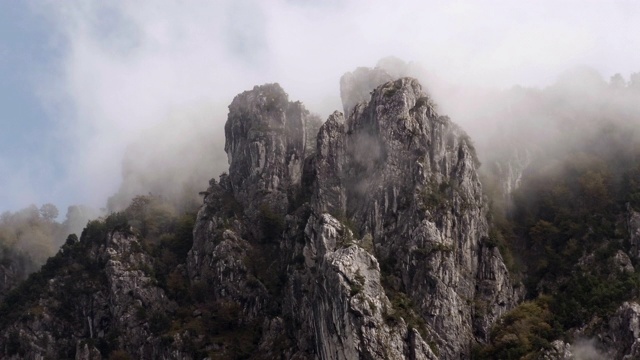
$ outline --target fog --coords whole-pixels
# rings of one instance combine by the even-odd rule
[[[579,360],[606,360],[610,359],[605,355],[596,348],[596,342],[592,339],[578,339],[572,346],[571,350],[573,354],[574,359]]]
[[[0,168],[5,176],[2,202],[16,206],[14,210],[53,201],[61,210],[73,204],[86,204],[96,208],[107,208],[107,200],[118,193],[110,203],[117,208],[135,193],[159,192],[157,183],[167,182],[166,191],[181,192],[185,181],[192,187],[206,188],[206,179],[217,175],[227,167],[222,132],[228,105],[237,93],[267,82],[279,82],[294,100],[302,100],[307,108],[325,118],[336,109],[341,109],[339,79],[344,73],[360,66],[375,66],[378,60],[392,55],[405,60],[438,105],[438,112],[447,114],[469,132],[483,154],[492,135],[506,117],[504,98],[513,98],[513,85],[545,89],[570,68],[585,65],[595,70],[606,81],[617,72],[627,78],[639,69],[640,23],[636,18],[640,5],[632,1],[606,2],[544,1],[527,4],[499,1],[474,2],[408,1],[393,4],[382,1],[252,1],[181,2],[159,1],[148,3],[86,1],[79,3],[31,3],[31,8],[51,30],[48,41],[55,50],[45,69],[34,69],[33,91],[38,95],[54,129],[42,134],[43,153],[55,148],[56,165],[31,159],[19,168],[11,167],[0,156]]]

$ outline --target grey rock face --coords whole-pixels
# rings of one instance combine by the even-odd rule
[[[571,345],[560,340],[556,340],[551,343],[551,349],[548,350],[541,354],[541,358],[545,360],[569,360],[573,359],[573,355],[571,352]]]
[[[305,233],[307,241],[303,251],[306,268],[293,276],[288,308],[296,310],[290,314],[304,326],[300,349],[308,354],[315,353],[313,358],[328,359],[348,359],[359,358],[382,359],[402,359],[406,358],[433,359],[437,358],[430,347],[425,343],[418,331],[407,326],[404,320],[400,318],[398,322],[389,322],[388,318],[394,311],[381,284],[379,265],[375,257],[360,246],[349,242],[353,240],[351,231],[329,214],[325,213],[317,217],[313,214],[308,221]],[[301,287],[303,296],[296,289]],[[308,344],[312,344],[312,348],[304,348]]]
[[[598,336],[602,346],[609,358],[627,360],[636,359],[640,358],[640,305],[634,302],[625,302],[609,320],[604,332],[600,332]]]
[[[289,103],[287,95],[277,83],[255,87],[252,91],[247,91],[237,96],[229,107],[229,116],[225,128],[226,140],[225,147],[229,160],[229,177],[234,196],[249,211],[248,215],[254,219],[254,212],[261,206],[268,206],[271,211],[284,215],[288,209],[287,191],[300,184],[305,151],[306,138],[304,128],[308,111],[299,103]]]
[[[349,93],[344,107],[355,106],[348,119],[335,112],[319,130],[315,154],[304,160],[303,111],[287,112],[291,104],[279,87],[270,84],[239,95],[232,104],[226,127],[230,174],[210,187],[194,231],[194,244],[187,263],[192,280],[210,282],[217,298],[238,302],[249,318],[266,323],[261,348],[277,337],[270,329],[290,328],[286,354],[292,358],[345,359],[357,358],[430,359],[468,358],[473,341],[486,341],[490,324],[517,302],[521,294],[514,290],[499,251],[485,242],[488,231],[485,202],[476,170],[478,164],[468,136],[447,118],[438,115],[416,79],[404,78],[378,86],[365,103],[343,77],[343,99]],[[269,269],[285,281],[279,299],[242,260],[256,251],[275,255],[269,258]],[[301,194],[311,193],[308,204],[291,210],[297,190]],[[229,217],[226,199],[236,199],[243,209]],[[275,302],[279,304],[273,313],[264,311]],[[269,235],[263,226],[277,229]]]
[[[199,219],[194,230],[194,245],[189,254],[187,267],[193,283],[209,284],[208,288],[213,290],[206,295],[213,301],[224,300],[243,305],[243,315],[247,321],[254,320],[262,311],[266,303],[267,289],[251,275],[248,266],[248,261],[253,255],[250,243],[241,236],[245,228],[239,222],[231,223],[221,214],[216,212],[223,206],[221,202],[228,198],[222,184],[229,186],[227,177],[222,177],[220,185],[213,183],[209,190],[211,194],[205,199],[205,204],[198,214]]]
[[[493,165],[495,168],[495,176],[497,177],[500,188],[499,190],[505,204],[505,210],[510,211],[512,206],[513,196],[513,192],[519,188],[523,173],[530,164],[532,160],[531,150],[523,149],[513,145],[514,150],[510,152],[508,157],[493,161]]]
[[[470,141],[464,132],[446,118],[437,115],[416,79],[404,78],[378,87],[367,105],[359,105],[347,122],[347,181],[347,212],[360,226],[361,233],[372,233],[376,256],[381,261],[389,264],[386,275],[397,291],[405,293],[412,299],[420,315],[439,337],[434,340],[440,345],[441,358],[467,357],[474,331],[482,339],[487,336],[488,325],[516,303],[518,297],[511,285],[507,271],[497,250],[484,245],[488,230],[485,205],[476,169],[477,163]],[[481,303],[482,311],[473,312],[473,303]],[[474,316],[487,320],[475,322],[480,326],[474,329]]]
[[[314,170],[315,179],[312,203],[317,207],[313,209],[319,213],[327,212],[335,214],[344,214],[346,207],[346,200],[345,187],[343,183],[343,168],[345,156],[345,131],[344,118],[342,114],[335,111],[321,127],[318,133],[317,140],[317,152],[314,158],[315,164]]]
[[[634,273],[635,269],[631,261],[631,260],[627,254],[621,250],[618,250],[613,259],[614,265],[617,267],[618,271],[623,272]]]
[[[627,222],[628,230],[630,235],[631,249],[631,256],[637,259],[640,258],[640,213],[634,211],[632,207],[628,204],[627,209],[628,216],[627,217]]]
[[[24,278],[24,274],[21,273],[15,263],[10,262],[7,264],[0,264],[0,300],[2,300],[7,293],[21,282]]]
[[[75,360],[101,360],[102,357],[99,351],[93,346],[89,346],[89,343],[84,343],[78,342],[76,347],[76,351]]]
[[[266,288],[258,278],[259,274],[251,274],[250,264],[259,251],[250,241],[262,243],[268,238],[270,243],[276,243],[282,235],[284,220],[293,200],[300,195],[305,155],[307,111],[300,102],[290,103],[287,95],[277,83],[255,87],[237,96],[231,104],[225,130],[227,138],[225,147],[230,163],[229,175],[222,176],[219,183],[212,181],[204,205],[200,210],[194,231],[194,244],[188,259],[188,268],[191,279],[208,283],[215,291],[212,297],[217,300],[232,301],[241,305],[246,318],[253,321],[263,316],[265,305],[271,301]],[[257,256],[267,256],[263,251]],[[277,272],[274,267],[269,271]]]

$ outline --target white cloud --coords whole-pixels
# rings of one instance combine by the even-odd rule
[[[45,93],[56,102],[52,116],[58,119],[60,132],[73,144],[67,163],[65,186],[74,201],[100,205],[118,187],[121,158],[127,143],[140,136],[144,130],[165,120],[169,114],[204,103],[228,104],[235,94],[264,82],[280,82],[293,99],[299,99],[325,117],[333,108],[340,108],[338,81],[342,74],[359,66],[371,66],[381,57],[393,55],[422,64],[428,71],[447,81],[477,86],[509,86],[517,82],[527,85],[544,85],[572,64],[588,64],[605,73],[637,71],[640,63],[639,43],[640,23],[631,10],[638,7],[632,2],[539,1],[535,2],[489,1],[336,1],[319,3],[277,0],[269,1],[194,1],[182,2],[165,0],[149,2],[122,1],[114,2],[89,1],[78,3],[53,2],[44,10],[52,20],[63,47],[60,70],[50,77]],[[212,125],[222,129],[225,118],[211,118]]]

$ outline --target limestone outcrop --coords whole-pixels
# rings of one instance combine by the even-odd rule
[[[499,251],[489,243],[486,204],[476,170],[477,161],[471,140],[446,117],[438,115],[417,80],[403,77],[375,88],[367,102],[358,101],[347,120],[340,112],[333,113],[318,132],[316,153],[305,159],[305,142],[300,117],[304,110],[289,112],[291,104],[277,84],[266,85],[237,96],[232,105],[226,127],[231,174],[212,184],[196,224],[194,245],[188,262],[191,279],[211,283],[217,296],[242,303],[247,316],[261,318],[266,324],[288,319],[292,335],[287,352],[295,358],[469,358],[472,343],[486,341],[489,326],[519,300]],[[282,280],[277,299],[258,273],[254,274],[241,260],[258,249],[261,254],[275,254],[264,265]],[[231,220],[225,214],[223,198],[237,200],[240,209]],[[276,311],[271,316],[260,310],[276,303]]]

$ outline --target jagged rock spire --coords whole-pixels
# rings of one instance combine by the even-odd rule
[[[305,154],[305,124],[309,113],[300,102],[289,102],[288,96],[278,83],[257,86],[236,96],[229,107],[229,113],[225,128],[226,141],[225,146],[229,161],[229,177],[234,196],[248,211],[248,215],[253,217],[260,207],[266,207],[271,211],[284,215],[288,208],[288,191],[300,185]]]

